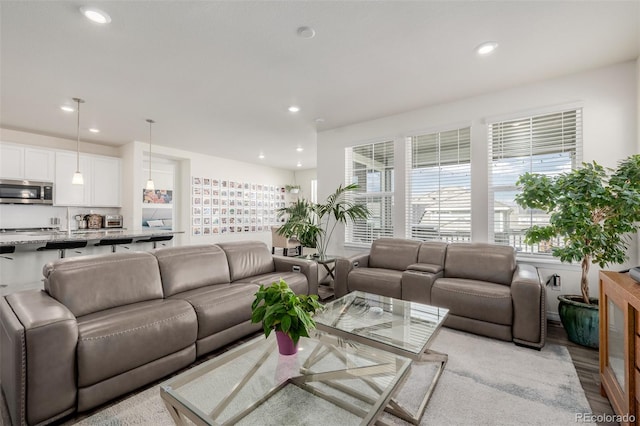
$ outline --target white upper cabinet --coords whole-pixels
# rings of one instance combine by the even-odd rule
[[[120,206],[120,186],[121,172],[120,168],[121,162],[120,158],[102,157],[94,157],[92,160],[92,196],[91,205],[97,207]]]
[[[11,179],[28,180],[45,181],[50,182],[54,181],[55,175],[55,153],[53,150],[41,149],[5,143],[0,143],[0,178]]]
[[[75,185],[71,183],[76,169],[76,153],[56,152],[56,171],[54,205],[63,206],[113,207],[120,207],[120,176],[121,162],[119,158],[96,156],[84,154],[80,154],[80,168],[84,181],[84,185]]]

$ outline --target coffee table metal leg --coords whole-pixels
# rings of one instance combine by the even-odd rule
[[[433,362],[441,364],[437,368],[434,376],[416,413],[412,413],[411,411],[399,404],[395,398],[392,398],[389,404],[384,410],[406,421],[415,425],[418,425],[426,409],[428,403],[447,363],[448,355],[446,354],[429,350],[422,354],[420,359],[413,362],[422,363],[429,363]]]

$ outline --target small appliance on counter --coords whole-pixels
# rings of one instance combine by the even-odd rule
[[[104,218],[104,227],[107,228],[122,228],[123,226],[123,216],[121,215],[105,215]]]
[[[81,215],[75,215],[75,217],[74,217],[76,221],[77,229],[86,229],[87,227],[87,221],[85,220],[85,216]]]
[[[90,229],[99,229],[103,227],[103,216],[96,214],[90,214],[85,216],[85,219],[87,223],[87,228]]]

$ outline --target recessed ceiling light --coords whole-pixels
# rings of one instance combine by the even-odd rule
[[[300,107],[293,105],[288,108],[288,110],[289,112],[296,113],[300,111]]]
[[[111,22],[111,17],[105,12],[99,9],[91,7],[81,7],[80,10],[85,17],[93,22],[101,24],[107,24]]]
[[[260,153],[258,157],[260,159],[264,159],[265,157],[266,156],[262,153]]]
[[[66,112],[73,112],[76,110],[73,107],[64,105],[60,107],[60,109]]]
[[[302,167],[302,163],[299,161],[298,160],[297,167]]]
[[[315,31],[312,27],[302,26],[297,29],[297,35],[302,38],[309,39],[313,38],[315,35]]]
[[[302,152],[303,150],[303,148],[301,147],[297,147],[296,150],[298,152]]]
[[[476,47],[476,52],[480,55],[487,55],[491,53],[498,47],[498,43],[493,41],[491,41],[483,43]]]
[[[89,128],[88,130],[93,133],[99,133],[100,131],[99,129],[95,128]]]

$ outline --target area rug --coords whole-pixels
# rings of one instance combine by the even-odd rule
[[[575,425],[577,414],[591,412],[570,357],[566,347],[548,344],[540,351],[519,347],[512,343],[499,341],[444,328],[435,341],[432,349],[449,354],[449,360],[421,421],[422,425]],[[75,423],[65,423],[81,426],[110,425],[173,425],[172,420],[160,398],[157,385]],[[414,368],[398,399],[409,406],[419,399],[419,392],[413,391],[428,380],[429,368]],[[402,425],[407,423],[385,413],[382,420],[387,424]],[[330,415],[318,420],[319,424],[332,425]]]

